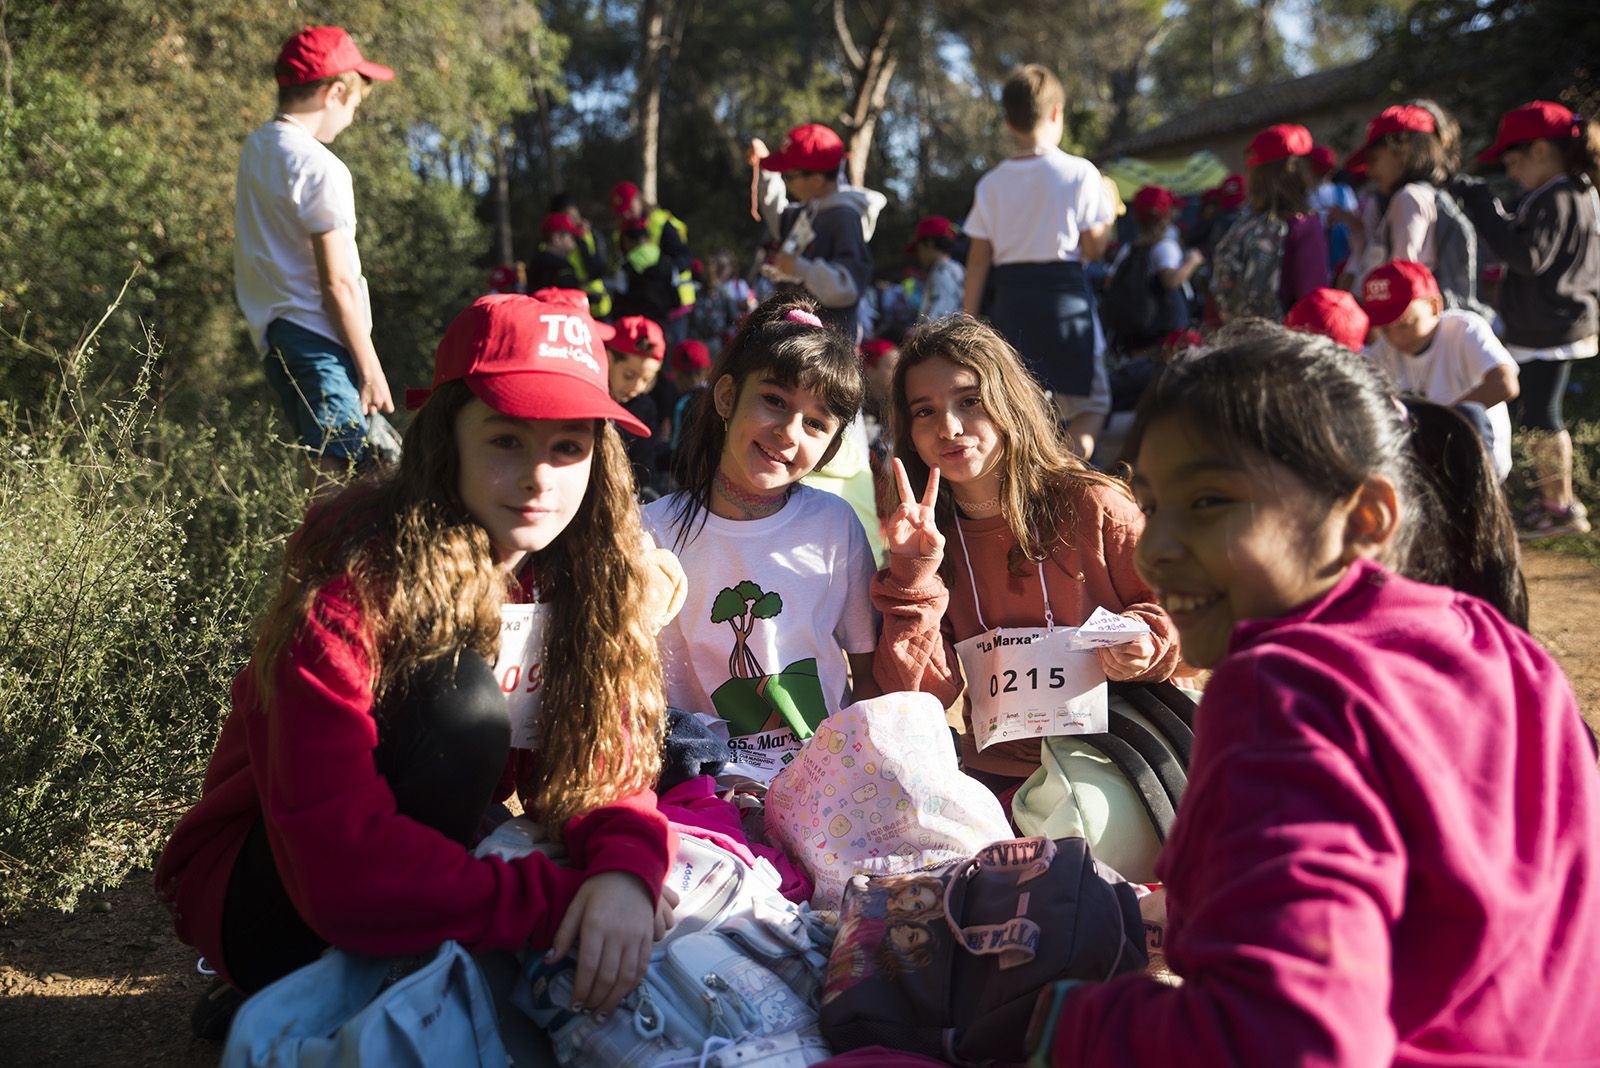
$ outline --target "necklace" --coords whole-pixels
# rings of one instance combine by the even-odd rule
[[[787,487],[776,495],[764,495],[743,490],[731,483],[719,468],[715,476],[714,488],[724,499],[748,519],[762,518],[772,514],[781,509],[793,487]]]
[[[978,518],[980,513],[988,514],[992,511],[999,511],[1000,497],[997,493],[996,495],[984,500],[966,502],[957,497],[956,504],[963,514],[969,517]]]

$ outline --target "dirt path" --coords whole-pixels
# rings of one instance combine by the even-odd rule
[[[173,939],[165,912],[154,900],[147,873],[137,873],[118,888],[68,916],[49,911],[28,914],[0,930],[0,1061],[22,1065],[115,1065],[214,1066],[220,1048],[189,1038],[188,1010],[209,981],[196,973],[194,953]],[[1591,726],[1600,727],[1600,568],[1584,561],[1544,552],[1530,553],[1524,561],[1532,601],[1532,630],[1564,665]]]

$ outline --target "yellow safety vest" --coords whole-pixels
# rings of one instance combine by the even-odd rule
[[[569,253],[568,260],[582,288],[588,296],[593,317],[602,318],[609,315],[612,309],[612,298],[602,278],[590,278],[587,272],[585,250],[576,245]],[[587,246],[587,252],[591,257],[596,249],[592,232],[587,232],[582,235],[582,240]]]
[[[669,223],[676,229],[681,240],[687,245],[687,226],[666,209],[658,207],[651,211],[646,221],[647,231],[652,241],[659,245],[662,232]],[[695,302],[695,291],[692,273],[686,269],[676,273],[676,280],[677,293],[682,307],[691,307]]]

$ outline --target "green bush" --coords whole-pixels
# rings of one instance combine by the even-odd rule
[[[283,540],[304,506],[298,466],[271,445],[266,406],[247,414],[214,408],[207,423],[181,425],[162,414],[152,397],[160,346],[148,334],[136,361],[105,360],[138,368],[132,378],[86,387],[96,363],[92,342],[55,361],[55,383],[49,397],[28,407],[0,406],[0,636],[0,918],[26,906],[71,907],[82,890],[115,884],[133,866],[149,863],[174,819],[192,801],[227,705],[229,682],[247,657],[252,621],[267,596]],[[49,353],[0,338],[0,359],[45,361]]]

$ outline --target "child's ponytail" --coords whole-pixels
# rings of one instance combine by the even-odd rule
[[[1564,170],[1571,179],[1586,177],[1593,186],[1600,187],[1600,123],[1574,115],[1574,123],[1578,127],[1573,136],[1562,143]]]
[[[1476,429],[1454,408],[1415,399],[1406,400],[1411,448],[1418,476],[1417,518],[1409,524],[1417,533],[1404,561],[1396,561],[1396,569],[1414,579],[1448,587],[1476,596],[1496,608],[1511,622],[1526,630],[1528,619],[1527,589],[1520,567],[1517,531],[1482,439]]]

